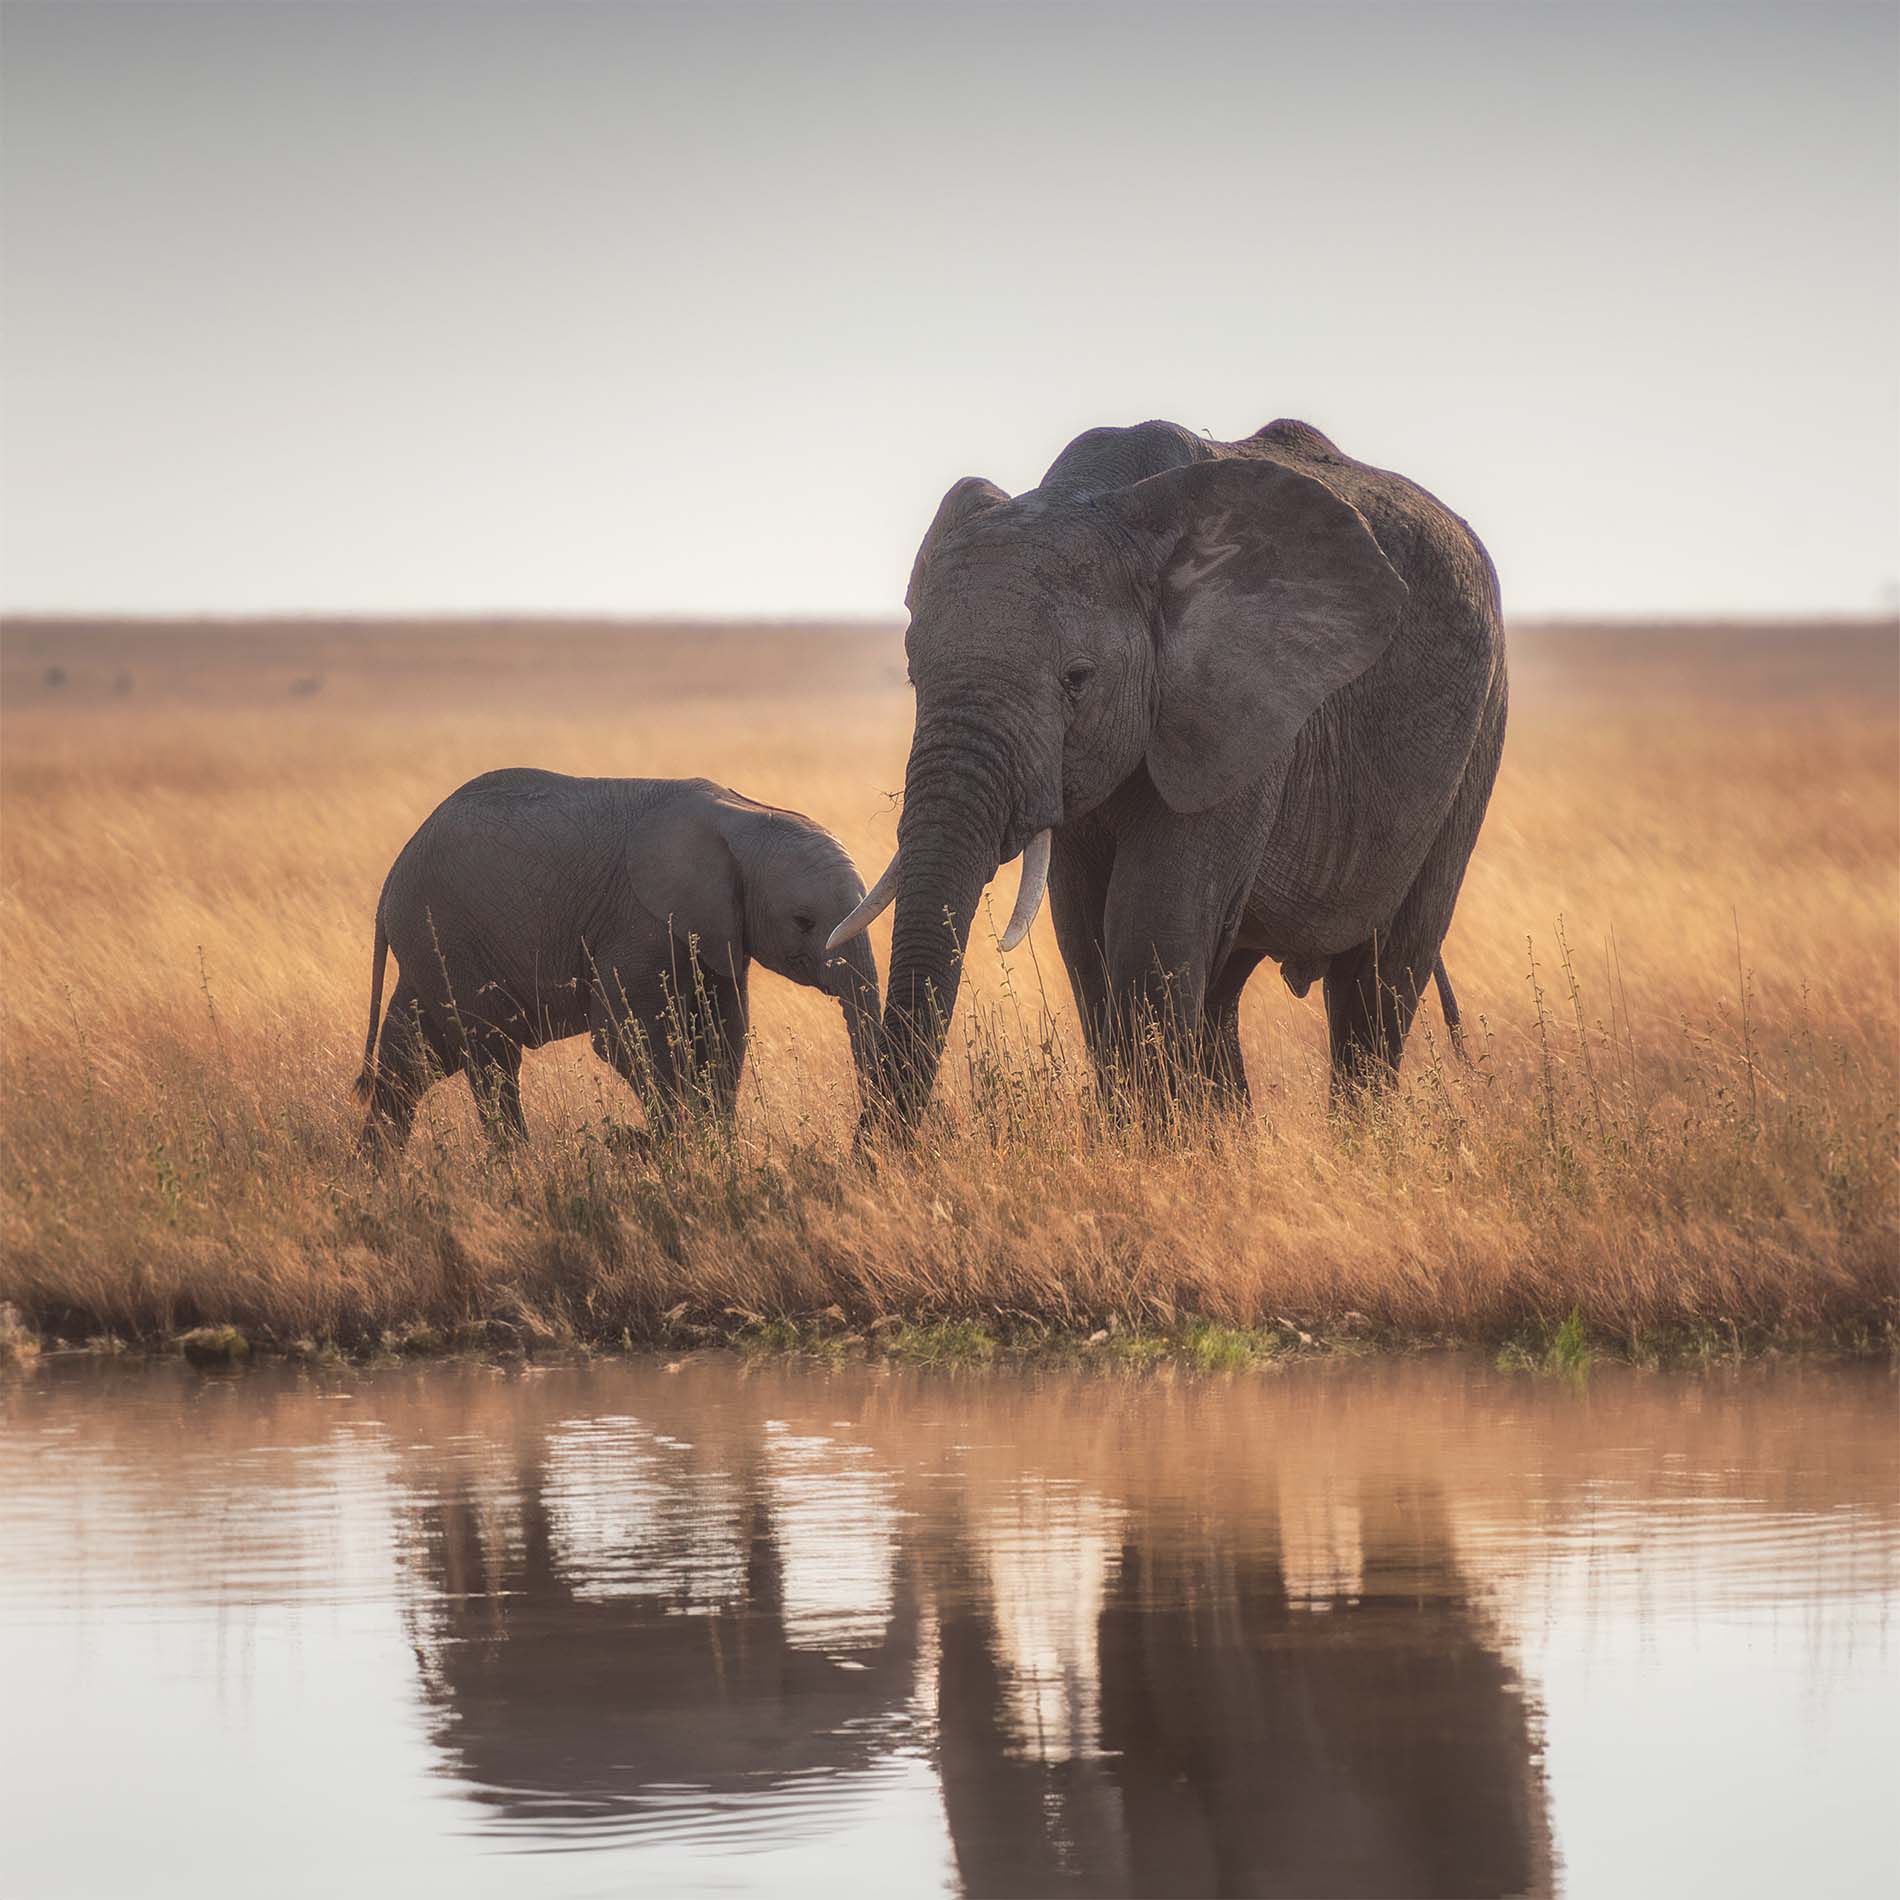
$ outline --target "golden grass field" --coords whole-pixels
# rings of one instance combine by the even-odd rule
[[[645,1158],[613,1134],[635,1106],[582,1041],[528,1057],[526,1149],[491,1154],[460,1081],[430,1096],[403,1165],[379,1175],[353,1158],[374,904],[387,863],[440,796],[483,769],[522,763],[581,773],[710,776],[831,825],[872,876],[891,851],[910,720],[899,637],[891,629],[506,623],[151,626],[15,621],[0,652],[4,1153],[0,1294],[48,1336],[150,1339],[228,1321],[262,1342],[367,1345],[394,1336],[613,1342],[799,1326],[837,1334],[929,1320],[1130,1339],[1208,1325],[1335,1338],[1539,1339],[1574,1312],[1593,1341],[1638,1355],[1687,1343],[1885,1345],[1897,1317],[1896,1082],[1900,1080],[1900,685],[1893,626],[1519,630],[1505,766],[1446,950],[1476,1061],[1456,1064],[1428,1000],[1392,1101],[1347,1123],[1328,1117],[1320,997],[1296,1001],[1264,967],[1243,1008],[1254,1116],[1144,1133],[1110,1125],[1095,1108],[1046,914],[1006,968],[989,937],[973,945],[937,1113],[913,1150],[854,1158],[852,1074],[835,1005],[754,971],[755,1033],[736,1140],[699,1139]]]

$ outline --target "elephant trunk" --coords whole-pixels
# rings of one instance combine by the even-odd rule
[[[878,1099],[881,1073],[878,971],[875,956],[868,937],[859,936],[841,947],[827,961],[827,987],[839,1001],[844,1015],[861,1105],[868,1110]]]
[[[964,733],[938,721],[931,727],[920,726],[911,752],[899,836],[899,873],[884,1021],[884,1105],[900,1125],[912,1124],[930,1098],[960,983],[963,955],[982,890],[1000,862],[1009,805],[1009,778],[981,755],[996,750],[993,725]]]

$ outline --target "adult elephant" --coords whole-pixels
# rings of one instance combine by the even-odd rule
[[[1037,488],[1014,498],[977,477],[952,486],[923,540],[909,583],[907,653],[917,704],[897,857],[831,941],[839,945],[896,902],[884,1025],[896,1112],[913,1118],[932,1088],[979,893],[1000,863],[1023,853],[1022,887],[1003,947],[1026,934],[1048,887],[1061,951],[1093,1055],[1106,1076],[1133,1060],[1140,1023],[1158,1020],[1172,1074],[1197,1071],[1230,1095],[1245,1095],[1237,1031],[1240,990],[1261,960],[1276,959],[1297,995],[1323,979],[1336,1094],[1392,1071],[1442,943],[1496,773],[1506,721],[1506,677],[1496,573],[1469,526],[1413,482],[1350,459],[1308,424],[1278,420],[1241,442],[1209,442],[1165,421],[1086,432],[1062,451]]]

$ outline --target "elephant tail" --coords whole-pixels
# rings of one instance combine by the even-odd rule
[[[382,900],[379,895],[375,924],[372,967],[372,988],[363,1066],[354,1086],[357,1094],[366,1099],[372,1094],[376,1078],[376,1043],[381,1011],[388,946],[388,940],[384,921]]]
[[[1441,954],[1434,959],[1433,975],[1453,1051],[1461,1059],[1468,1059],[1457,1001]]]

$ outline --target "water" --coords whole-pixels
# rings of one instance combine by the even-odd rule
[[[809,1368],[694,1360],[248,1372],[243,1376],[59,1360],[0,1386],[0,1890],[14,1895],[455,1890],[460,1895],[745,1893],[1862,1894],[1900,1876],[1891,1813],[1900,1759],[1900,1518],[1894,1381],[1876,1370],[1772,1369],[1693,1378],[1601,1372],[1580,1388],[1450,1358],[1317,1366],[1225,1379]]]

